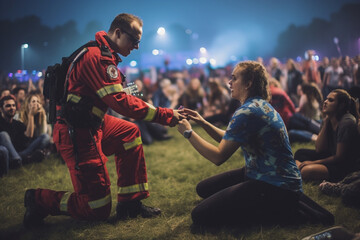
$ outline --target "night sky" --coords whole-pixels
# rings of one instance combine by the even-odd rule
[[[144,36],[142,41],[148,41],[145,37],[162,26],[166,28],[173,24],[177,24],[191,31],[196,37],[197,44],[215,52],[222,46],[221,51],[224,55],[239,54],[246,55],[249,44],[259,45],[261,53],[265,54],[273,49],[276,44],[278,34],[287,29],[290,24],[301,25],[309,24],[314,17],[329,20],[331,13],[337,12],[344,3],[360,3],[360,0],[245,0],[186,0],[176,1],[170,0],[166,1],[154,0],[108,0],[96,1],[90,0],[86,1],[66,0],[59,1],[51,0],[1,0],[0,9],[0,19],[8,19],[13,20],[17,18],[29,15],[36,15],[40,17],[43,24],[52,27],[63,24],[70,20],[74,20],[77,24],[78,29],[81,33],[89,22],[94,21],[106,31],[114,17],[121,12],[126,12],[134,14],[142,18],[144,22]]]

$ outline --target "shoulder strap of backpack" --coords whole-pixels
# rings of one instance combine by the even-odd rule
[[[90,47],[99,47],[98,43],[95,41],[90,41],[82,46],[72,53],[69,57],[65,58],[63,58],[63,61],[68,61],[66,62],[71,64],[70,65],[66,75],[64,87],[64,94],[61,101],[63,103],[65,103],[67,98],[69,81],[68,81],[71,71],[75,64],[88,50],[87,48]]]

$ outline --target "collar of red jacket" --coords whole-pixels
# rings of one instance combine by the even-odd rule
[[[111,41],[109,37],[107,37],[107,33],[104,31],[100,31],[96,33],[95,38],[97,42],[98,42],[100,46],[103,45],[107,46],[111,52],[116,58],[118,62],[122,62],[122,60],[118,54],[112,49],[109,43],[109,41]]]

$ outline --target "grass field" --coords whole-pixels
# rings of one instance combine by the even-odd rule
[[[236,239],[263,240],[299,239],[328,227],[320,225],[306,225],[289,227],[271,226],[255,226],[249,229],[238,228],[224,229],[214,232],[208,232],[200,234],[191,234],[190,229],[191,222],[190,213],[193,207],[201,200],[195,193],[195,186],[201,180],[218,173],[243,166],[244,160],[240,150],[233,155],[227,162],[218,167],[201,157],[178,132],[174,127],[169,130],[173,138],[164,142],[156,142],[149,146],[144,146],[147,163],[150,193],[151,197],[143,201],[146,205],[160,207],[163,213],[160,217],[149,219],[138,218],[124,221],[115,221],[116,191],[116,175],[113,156],[109,157],[107,165],[112,183],[112,211],[109,220],[104,222],[94,222],[76,221],[67,216],[47,217],[44,226],[33,230],[27,230],[22,225],[23,214],[25,210],[23,200],[25,190],[29,188],[45,188],[72,191],[71,181],[66,167],[55,154],[42,162],[24,166],[20,169],[10,171],[8,175],[0,179],[0,239],[64,239],[68,240],[77,239],[181,239]],[[320,194],[316,183],[305,183],[304,188],[305,193],[335,215],[336,225],[341,225],[353,232],[360,232],[360,210],[346,207],[342,204],[340,198],[330,197]],[[314,147],[310,145],[293,145],[293,152],[300,147]],[[195,126],[196,131],[206,136],[204,132]]]

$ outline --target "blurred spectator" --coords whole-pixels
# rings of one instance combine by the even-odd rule
[[[278,81],[281,82],[281,77],[283,77],[283,74],[280,68],[280,63],[278,59],[274,57],[272,57],[269,62],[269,71],[270,75]]]
[[[1,97],[0,102],[1,111],[0,122],[0,146],[2,146],[0,149],[1,152],[0,157],[2,157],[2,162],[6,162],[3,166],[6,166],[0,170],[3,173],[7,173],[9,168],[14,168],[19,167],[23,164],[36,161],[42,161],[45,155],[42,150],[45,146],[45,138],[40,137],[33,140],[24,133],[29,131],[28,127],[21,122],[14,119],[14,117],[16,110],[16,106],[15,97],[12,95]],[[50,138],[47,136],[47,142]]]
[[[152,122],[141,120],[130,120],[133,121],[139,127],[141,135],[142,143],[146,145],[152,144],[155,140],[167,140],[173,137],[169,135],[168,136],[168,131],[166,127],[162,125]],[[135,84],[137,85],[139,93],[139,98],[146,102],[150,102],[143,83],[140,79],[136,79],[138,80],[135,80]]]
[[[329,65],[329,59],[328,57],[324,57],[321,62],[319,68],[318,66],[318,71],[320,75],[320,79],[323,87],[324,87],[324,83],[325,79],[324,81],[325,71],[326,69]]]
[[[215,125],[222,126],[222,125],[226,125],[229,121],[228,116],[228,112],[230,100],[230,95],[229,95],[227,90],[221,86],[221,85],[218,81],[214,80],[209,82],[209,88],[210,90],[208,98],[208,103],[205,107],[205,110],[203,116],[205,120]]]
[[[351,64],[350,58],[349,56],[345,56],[341,58],[341,60],[340,65],[343,70],[343,74],[341,75],[341,79],[342,87],[347,90],[348,90],[352,87],[353,83],[353,67]]]
[[[186,89],[184,93],[181,97],[180,100],[185,108],[187,108],[198,111],[199,113],[203,114],[205,102],[204,101],[205,95],[205,91],[202,86],[200,80],[197,78],[192,78]]]
[[[331,58],[331,64],[325,71],[325,83],[324,94],[328,95],[331,91],[341,87],[342,83],[341,82],[341,77],[343,73],[343,70],[341,66],[340,67],[340,63],[339,59],[335,58]]]
[[[21,107],[26,97],[26,92],[24,88],[20,87],[17,87],[12,90],[12,94],[15,96],[16,100],[16,105],[18,111]]]
[[[290,119],[293,115],[295,112],[295,106],[286,92],[282,89],[280,84],[276,79],[272,78],[269,81],[269,87],[271,94],[271,96],[270,103],[280,115],[282,118],[287,128],[289,127],[289,123]]]
[[[2,89],[0,94],[0,98],[6,96],[10,95],[11,93],[12,92],[8,89]]]
[[[37,94],[29,94],[26,98],[20,110],[20,121],[26,125],[27,127],[25,134],[28,138],[34,139],[39,137],[43,138],[43,144],[48,146],[50,139],[49,131],[48,129],[47,118],[45,110],[43,106],[40,101],[41,101],[41,97]],[[43,136],[44,134],[47,136]]]
[[[354,84],[356,86],[360,86],[360,70],[359,66],[360,60],[360,55],[357,55],[353,60],[354,64],[353,68]]]
[[[297,107],[299,103],[299,98],[297,94],[297,89],[298,85],[301,85],[303,81],[301,72],[296,68],[295,63],[293,60],[294,59],[288,59],[286,66],[287,68],[287,92],[290,98]]]
[[[321,92],[317,85],[313,83],[309,83],[311,84],[302,84],[300,88],[300,94],[301,94],[298,108],[296,108],[296,112],[300,113],[304,116],[308,118],[313,119],[317,121],[321,121],[321,110],[320,108],[323,101],[323,97]]]
[[[154,106],[156,107],[171,108],[175,108],[177,104],[178,98],[177,94],[176,96],[176,91],[172,85],[170,80],[166,78],[165,78],[160,81],[159,88],[157,89],[153,95],[152,100]]]
[[[303,142],[311,141],[315,141],[317,135],[320,129],[320,124],[314,120],[308,118],[299,113],[297,113],[294,105],[290,98],[287,94],[281,87],[277,80],[271,78],[269,86],[270,86],[271,98],[270,103],[281,116],[286,126],[289,133],[289,138],[291,143],[300,141]]]
[[[321,83],[320,76],[316,62],[314,59],[315,51],[313,50],[310,50],[306,51],[305,61],[303,62],[303,66],[302,70],[303,74],[303,79],[305,83],[315,83],[320,87],[321,87]]]
[[[342,201],[345,205],[360,208],[360,171],[359,171],[348,174],[344,179],[340,181],[335,183],[332,182],[324,181],[319,185],[319,190],[323,193],[327,195],[334,196],[341,196],[342,200]]]

